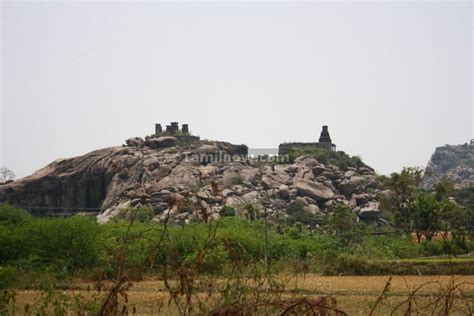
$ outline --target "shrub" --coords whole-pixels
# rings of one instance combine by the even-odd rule
[[[153,210],[151,207],[143,206],[137,210],[137,220],[141,222],[145,222],[149,221],[153,219],[155,215]]]
[[[235,218],[224,218],[221,222],[218,231],[218,235],[221,240],[227,244],[227,249],[235,249],[239,253],[234,253],[234,257],[259,259],[263,258],[263,235],[264,229],[262,221],[252,221],[250,222],[246,220],[233,217]],[[272,232],[269,232],[269,239],[272,240],[273,236]]]
[[[97,263],[99,251],[97,242],[98,240],[99,226],[94,219],[80,216],[76,216],[64,219],[37,219],[26,224],[16,227],[15,234],[18,234],[20,242],[20,252],[22,257],[31,256],[35,256],[44,264],[53,264],[59,269],[73,269],[90,267]]]
[[[230,217],[235,216],[236,212],[235,208],[226,204],[221,208],[220,213],[219,211],[220,216],[225,217]]]
[[[373,235],[368,236],[364,236],[364,240],[356,250],[357,253],[369,259],[399,259],[416,257],[420,255],[420,246],[411,240],[398,235],[387,236]]]
[[[132,223],[128,220],[111,221],[102,227],[99,242],[99,248],[100,252],[99,265],[105,269],[109,273],[113,272],[112,266],[117,255],[125,255],[124,268],[130,267],[144,261],[145,258],[150,255],[150,250],[154,242],[159,240],[159,236],[162,231],[162,226],[154,222],[143,222],[137,221],[130,225]]]
[[[229,260],[228,256],[228,252],[226,248],[223,244],[219,243],[214,246],[206,252],[199,272],[210,273],[218,273],[222,272]],[[189,266],[195,263],[198,257],[198,253],[197,251],[185,257],[185,261]]]
[[[18,208],[17,208],[6,203],[2,203],[1,205],[0,203],[0,225],[2,224],[6,224],[17,225],[23,222],[31,219],[31,215],[25,210]]]
[[[17,280],[15,284],[31,284],[51,282],[78,272],[87,277],[93,272],[113,276],[116,271],[114,264],[118,254],[123,250],[126,255],[123,267],[126,269],[147,262],[141,271],[151,271],[150,267],[162,268],[164,262],[174,261],[184,267],[191,266],[202,248],[208,247],[201,266],[203,273],[221,273],[237,262],[244,266],[249,262],[263,262],[264,253],[264,221],[258,218],[258,210],[253,206],[248,206],[254,220],[250,221],[231,215],[236,211],[230,206],[224,206],[221,211],[222,219],[209,225],[202,223],[193,223],[183,226],[170,225],[162,249],[157,253],[153,250],[165,228],[162,224],[151,221],[135,221],[132,227],[128,219],[116,220],[100,226],[91,218],[78,216],[67,218],[45,219],[30,218],[22,221],[3,221],[0,225],[0,265],[15,266],[20,275],[30,275]],[[333,210],[327,230],[308,231],[297,219],[303,219],[307,215],[312,220],[322,220],[306,212],[297,204],[289,216],[294,224],[285,228],[270,226],[268,232],[270,262],[275,265],[299,261],[306,269],[314,263],[314,270],[321,271],[321,263],[325,261],[328,265],[327,273],[375,274],[394,269],[373,260],[413,258],[422,255],[431,256],[446,253],[455,254],[464,253],[469,247],[469,239],[453,236],[453,240],[416,243],[402,235],[369,235],[370,227],[355,222],[354,216],[345,209]],[[411,268],[406,265],[400,268],[400,273],[417,273]],[[215,238],[208,237],[215,233]],[[43,275],[48,277],[40,280]]]
[[[11,262],[18,259],[22,256],[27,256],[30,250],[25,246],[26,242],[23,238],[26,236],[21,236],[15,228],[9,225],[0,224],[0,239],[1,243],[0,250],[0,264],[5,263]]]
[[[14,267],[10,266],[0,266],[0,289],[5,289],[12,285],[15,280],[16,270]]]
[[[420,243],[421,247],[421,251],[423,256],[438,256],[443,254],[443,246],[442,242],[434,241],[429,241],[425,240]]]
[[[259,210],[255,205],[251,204],[247,204],[245,207],[246,212],[247,216],[247,219],[251,221],[254,221],[258,219],[260,214],[259,215]]]
[[[316,148],[309,146],[300,146],[291,148],[288,152],[289,158],[290,156],[290,161],[294,161],[297,157],[305,155],[311,155],[315,157],[320,163],[325,164],[331,164],[343,169],[345,169],[348,167],[367,167],[362,161],[359,157],[355,156],[351,157],[342,151],[332,151],[325,149],[320,148]]]
[[[346,255],[340,255],[335,258],[336,259],[332,258],[328,263],[327,261],[325,269],[325,274],[332,275],[346,274],[351,275],[364,275],[377,274],[377,272],[374,268],[374,266],[369,264],[367,260],[358,257]]]
[[[295,223],[299,223],[313,227],[317,225],[321,225],[326,221],[320,216],[316,216],[305,211],[303,205],[296,201],[292,201],[294,202],[289,203],[286,209],[286,214],[288,215],[286,223],[291,226],[295,224]]]

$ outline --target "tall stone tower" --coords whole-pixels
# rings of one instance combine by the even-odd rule
[[[328,130],[328,126],[326,125],[325,124],[322,128],[321,135],[320,133],[319,143],[332,143],[332,141]]]
[[[183,135],[188,135],[189,133],[189,125],[187,124],[182,124],[182,128],[181,130]]]
[[[171,122],[170,125],[171,123],[170,130],[171,134],[173,134],[173,135],[177,133],[179,129],[179,123],[177,122]]]
[[[332,141],[328,130],[328,126],[326,125],[325,124],[322,128],[322,130],[320,135],[319,142],[315,145],[320,148],[324,148],[332,151],[336,151],[336,145],[332,143]]]
[[[161,124],[155,124],[155,135],[160,135],[162,132],[162,128]]]

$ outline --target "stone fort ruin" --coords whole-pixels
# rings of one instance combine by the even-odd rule
[[[283,143],[279,145],[279,152],[278,150],[279,155],[283,155],[288,153],[292,148],[302,147],[311,148],[319,148],[326,149],[332,151],[336,151],[336,145],[332,141],[328,129],[328,125],[322,126],[322,130],[320,135],[319,142],[297,142]]]
[[[189,143],[199,141],[201,137],[191,135],[188,124],[182,124],[181,129],[178,122],[171,122],[168,126],[167,124],[164,131],[162,125],[158,123],[155,124],[155,132],[151,137],[169,136],[173,136],[177,139],[178,143]]]
[[[182,145],[184,144],[188,144],[200,141],[200,137],[191,135],[189,128],[189,124],[182,124],[181,129],[178,122],[172,122],[163,129],[162,124],[156,123],[155,126],[155,131],[153,135],[146,137],[149,138],[167,136],[171,136],[175,138],[177,143]],[[323,125],[318,142],[293,142],[283,143],[279,145],[278,152],[279,155],[285,155],[293,148],[299,148],[303,147],[308,148],[318,148],[336,152],[336,145],[332,141],[327,125]],[[237,151],[241,154],[247,154],[248,152],[247,146],[241,145],[242,149]]]
[[[190,136],[189,128],[189,124],[182,124],[181,130],[179,127],[179,123],[177,122],[171,122],[170,125],[166,125],[166,128],[164,132],[162,126],[160,123],[155,124],[155,136],[169,135],[178,136]]]

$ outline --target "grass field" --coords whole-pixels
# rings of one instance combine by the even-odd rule
[[[330,295],[337,298],[338,307],[350,315],[367,315],[388,280],[389,276],[328,276],[310,275],[295,277],[281,275],[277,277],[285,282],[288,295],[315,297],[325,295]],[[423,284],[428,283],[417,295],[417,304],[427,302],[429,297],[440,293],[439,287],[446,287],[454,277],[448,276],[394,276],[391,282],[390,290],[386,298],[378,306],[375,315],[384,315],[389,314],[397,304],[406,299],[410,291]],[[128,304],[135,306],[138,314],[165,315],[178,315],[176,308],[172,304],[168,304],[169,296],[162,281],[155,279],[147,279],[135,284],[128,292]],[[457,283],[466,282],[462,288],[469,300],[455,300],[455,308],[462,308],[467,311],[465,304],[474,305],[474,276],[454,276]],[[86,297],[91,296],[93,292],[87,289],[93,288],[93,283],[80,280],[76,280],[70,284],[69,289],[63,290],[66,295],[80,294]],[[29,290],[18,290],[17,295],[18,311],[23,310],[24,304],[32,304],[38,296],[39,291]],[[465,315],[465,313],[455,312],[451,315]],[[203,291],[198,296],[206,297]]]

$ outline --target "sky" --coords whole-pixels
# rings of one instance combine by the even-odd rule
[[[2,1],[1,6],[1,76],[0,165],[12,169],[18,177],[26,176],[57,159],[77,156],[99,148],[120,145],[128,138],[153,134],[155,123],[167,124],[172,121],[189,124],[191,132],[204,138],[246,144],[252,148],[277,148],[279,143],[293,141],[317,141],[322,125],[328,125],[334,143],[349,155],[357,155],[383,175],[399,171],[405,166],[425,166],[437,146],[466,143],[474,136],[472,57],[473,7],[471,1],[321,2],[120,2]]]

